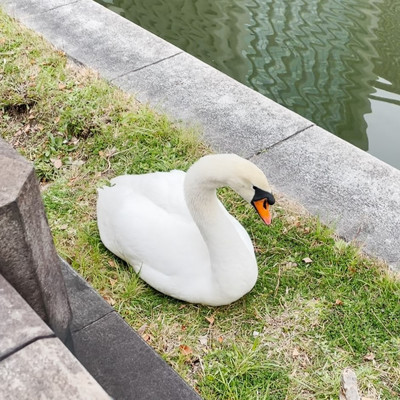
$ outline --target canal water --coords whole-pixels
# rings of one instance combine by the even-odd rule
[[[400,0],[96,0],[101,4],[179,47],[237,80],[292,110],[347,141],[400,169]]]

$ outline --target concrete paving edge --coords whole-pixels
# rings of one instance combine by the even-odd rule
[[[262,168],[276,189],[301,204],[325,223],[334,226],[338,234],[347,240],[359,243],[366,253],[379,257],[396,270],[400,270],[400,171],[345,142],[319,127],[237,82],[179,49],[90,0],[18,0],[0,0],[6,12],[20,20],[23,24],[40,33],[55,46],[65,51],[71,58],[98,71],[101,75],[128,92],[133,93],[138,99],[188,125],[200,127],[205,139],[217,152],[234,152],[252,160]]]
[[[78,362],[64,345],[4,277],[0,273],[0,379],[1,383],[0,398],[5,399],[17,399],[21,400],[34,398],[59,399],[109,399],[108,395],[82,365]]]
[[[85,368],[113,399],[172,400],[200,400],[200,396],[190,387],[183,380],[122,318],[69,264],[62,260],[62,271],[65,280],[73,317],[71,328],[74,347],[74,355]]]

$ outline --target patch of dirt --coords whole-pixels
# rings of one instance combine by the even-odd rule
[[[25,103],[13,104],[8,104],[3,106],[4,113],[8,114],[11,118],[20,119],[28,114],[30,109],[37,103],[33,100]]]

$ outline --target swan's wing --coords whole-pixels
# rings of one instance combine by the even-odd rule
[[[182,204],[185,204],[184,197],[183,188],[185,172],[177,170],[167,172],[160,172],[138,175],[122,175],[111,179],[110,183],[115,192],[124,193],[125,196],[130,196],[141,195],[152,203],[172,213],[188,211],[185,206],[182,211]]]
[[[133,265],[136,271],[140,271],[140,276],[154,287],[162,291],[163,281],[178,276],[184,279],[197,279],[197,274],[202,273],[204,277],[209,266],[208,250],[197,227],[194,223],[188,210],[184,198],[183,187],[184,173],[180,171],[172,171],[168,173],[159,173],[143,175],[117,177],[111,181],[112,186],[99,189],[99,194],[97,210],[98,216],[98,222],[101,238],[106,247],[121,258]]]

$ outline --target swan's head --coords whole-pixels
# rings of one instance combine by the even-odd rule
[[[229,179],[227,183],[234,190],[243,198],[253,206],[261,218],[267,225],[271,224],[271,217],[270,206],[274,204],[275,200],[269,183],[264,173],[255,165],[253,163],[238,156],[234,156],[236,159],[235,163],[234,174]]]
[[[195,186],[199,186],[213,190],[218,187],[229,186],[248,202],[252,204],[264,222],[269,225],[271,221],[270,206],[276,202],[267,179],[263,172],[255,165],[251,162],[234,154],[217,154],[204,156],[199,160],[189,169],[185,183],[185,187]]]

